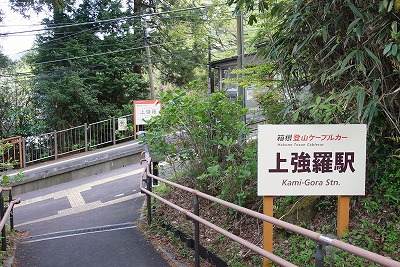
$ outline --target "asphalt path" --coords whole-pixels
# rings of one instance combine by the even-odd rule
[[[21,239],[17,246],[14,263],[18,267],[94,266],[98,267],[107,266],[161,267],[170,266],[137,229],[136,223],[145,197],[140,193],[139,184],[143,166],[136,164],[119,169],[19,195],[22,201],[14,208],[14,220],[16,231],[27,232],[27,236]]]

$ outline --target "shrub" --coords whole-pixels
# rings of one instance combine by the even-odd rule
[[[243,120],[247,110],[241,107],[238,102],[228,102],[226,95],[222,93],[214,93],[209,98],[204,98],[197,95],[190,95],[180,90],[176,91],[163,93],[161,99],[163,107],[159,116],[153,117],[148,123],[148,129],[146,140],[152,153],[164,159],[176,169],[184,170],[184,177],[182,181],[184,184],[213,195],[219,195],[228,200],[233,200],[243,205],[253,188],[246,187],[255,180],[256,160],[256,142],[248,142],[245,137],[248,130]]]

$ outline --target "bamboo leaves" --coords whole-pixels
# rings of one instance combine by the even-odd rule
[[[387,0],[372,1],[352,0],[344,0],[330,1],[326,0],[292,1],[269,2],[268,10],[264,16],[275,25],[266,27],[265,31],[268,38],[262,40],[266,58],[280,72],[287,95],[290,100],[286,114],[292,114],[295,120],[302,122],[360,122],[371,124],[377,117],[386,119],[383,127],[400,132],[397,127],[400,123],[400,103],[396,98],[395,89],[400,87],[400,34],[398,30],[398,14],[394,11],[399,9],[399,1]],[[321,110],[330,115],[325,118]],[[337,108],[333,105],[342,105],[342,109]],[[313,97],[303,97],[309,93]]]
[[[364,108],[365,92],[364,88],[357,86],[353,87],[357,90],[357,116],[358,120],[360,120],[363,109]]]
[[[355,15],[359,17],[359,18],[363,18],[363,15],[362,14],[355,6],[350,0],[346,0],[347,3],[354,14]]]
[[[368,48],[364,48],[365,50],[368,54],[375,62],[378,66],[380,68],[382,64],[381,60],[370,50]]]

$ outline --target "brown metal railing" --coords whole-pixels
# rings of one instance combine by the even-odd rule
[[[22,137],[19,136],[6,139],[0,141],[0,145],[8,144],[12,144],[12,147],[1,155],[0,163],[8,163],[7,160],[12,159],[19,163],[19,168],[26,167],[27,164],[34,164],[49,159],[53,159],[73,153],[83,152],[100,147],[114,144],[134,139],[134,134],[133,129],[129,128],[123,131],[118,131],[116,123],[117,118],[110,118],[110,119],[88,124],[81,125],[67,129],[45,133],[39,135]],[[129,114],[118,118],[127,120],[128,125],[133,125],[133,115]]]
[[[13,210],[14,205],[20,203],[20,198],[13,200],[12,199],[12,189],[11,187],[7,187],[5,188],[0,188],[0,214],[1,220],[0,224],[1,234],[1,249],[2,251],[6,251],[7,246],[6,237],[6,230],[5,226],[7,221],[9,220],[10,222],[10,229],[12,230],[14,229]],[[3,196],[3,191],[7,191],[9,192],[8,197],[8,205],[6,209],[5,202]]]
[[[181,212],[195,221],[195,266],[199,266],[197,246],[198,247],[199,241],[198,227],[196,223],[200,223],[239,243],[252,250],[258,254],[282,266],[288,267],[297,266],[265,250],[254,244],[219,227],[200,217],[198,211],[198,196],[208,200],[222,205],[279,227],[298,234],[308,237],[317,243],[316,266],[323,266],[323,253],[321,256],[321,244],[332,246],[351,253],[355,255],[381,265],[389,267],[400,267],[400,263],[391,259],[369,251],[323,235],[312,231],[248,209],[217,198],[206,194],[159,177],[152,174],[150,170],[150,162],[144,158],[141,163],[146,162],[147,165],[143,172],[142,177],[141,191],[147,195],[147,218],[149,225],[151,222],[151,196]],[[152,192],[152,178],[169,185],[193,194],[194,195],[195,213],[189,211],[157,195]],[[144,181],[147,184],[146,189],[143,185]]]
[[[16,162],[16,166],[17,164],[21,169],[23,165],[22,156],[22,137],[20,136],[16,136],[18,137],[14,137],[1,140],[0,146],[1,145],[5,145],[9,144],[11,146],[9,149],[3,150],[1,157],[1,162],[3,165],[12,162],[10,163]]]

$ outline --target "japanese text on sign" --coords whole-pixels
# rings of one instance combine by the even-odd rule
[[[348,169],[353,172],[355,171],[353,164],[354,162],[354,152],[335,152],[333,157],[333,152],[314,152],[312,159],[308,152],[302,152],[298,153],[291,153],[291,159],[290,164],[292,167],[292,173],[309,172],[320,173],[331,172],[336,171],[340,173],[346,172]],[[281,153],[278,152],[276,155],[276,168],[272,169],[269,169],[269,172],[289,172],[289,170],[281,166],[282,164],[287,162],[287,158],[281,158]]]
[[[326,141],[338,141],[342,139],[346,139],[347,137],[348,136],[343,136],[339,134],[334,135],[330,134],[315,135],[311,134],[299,135],[301,134],[289,134],[285,135],[283,134],[279,134],[277,138],[277,141],[311,141],[315,140]]]
[[[258,133],[258,194],[266,196],[291,195],[363,195],[365,190],[365,161],[366,125],[260,125]]]
[[[147,119],[148,121],[151,117],[159,115],[159,113],[161,109],[161,105],[160,101],[156,100],[137,100],[139,101],[134,101],[134,113],[135,125],[145,125]]]

